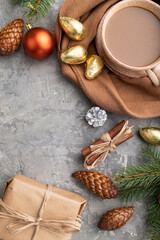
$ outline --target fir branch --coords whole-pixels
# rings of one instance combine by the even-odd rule
[[[158,194],[157,194],[152,198],[150,199],[148,208],[147,209],[147,215],[146,219],[148,224],[152,224],[156,223],[159,218],[159,222],[160,220],[160,204],[159,204],[157,196],[158,196],[158,195],[160,191],[160,187],[159,186],[159,191],[157,191],[158,193]]]
[[[115,179],[116,183],[118,183],[120,188],[126,190],[137,187],[143,187],[145,188],[155,184],[159,184],[160,186],[160,164],[157,164],[157,162],[152,161],[152,163],[144,164],[140,166],[133,166],[127,169],[126,169],[125,173],[120,173],[120,175],[116,176],[115,175]]]
[[[151,146],[149,145],[145,148],[144,148],[141,155],[145,158],[145,160],[151,159],[160,163],[160,153],[156,148],[155,146]]]
[[[122,170],[119,175],[115,176],[116,183],[118,183],[118,189],[120,193],[120,199],[123,201],[129,201],[149,198],[149,201],[147,211],[146,222],[150,225],[149,232],[146,236],[148,240],[160,240],[160,204],[158,200],[158,196],[160,192],[160,152],[154,147],[149,146],[143,150],[143,156],[147,161],[140,165],[130,166],[132,167]]]
[[[43,17],[45,17],[52,5],[55,1],[53,0],[14,0],[14,3],[17,4],[21,4],[25,9],[23,13],[23,16],[27,18],[28,21],[32,22],[35,17],[35,21],[36,20],[42,16]]]
[[[24,4],[26,2],[30,2],[27,0],[13,0],[15,4]]]
[[[160,189],[160,185],[153,185],[155,186],[150,186],[143,188],[145,187],[134,187],[126,189],[124,189],[124,187],[119,186],[118,189],[120,193],[120,199],[121,201],[130,202],[134,200],[139,200],[148,198],[153,197],[158,193]]]
[[[160,240],[160,220],[157,221],[157,222],[149,227],[149,231],[146,235],[146,240],[152,240],[150,239],[155,240]]]
[[[132,167],[123,170],[118,174],[120,175],[115,176],[115,182],[118,183],[118,188],[121,194],[120,193],[120,197],[122,200],[131,201],[134,199],[138,200],[140,199],[144,197],[142,196],[148,197],[152,196],[157,193],[158,186],[160,186],[160,152],[155,148],[150,146],[143,150],[143,155],[147,161],[147,162],[140,165],[130,166]]]

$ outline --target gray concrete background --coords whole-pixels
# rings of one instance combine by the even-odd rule
[[[89,201],[83,213],[83,223],[81,232],[73,236],[72,240],[123,240],[142,240],[146,231],[145,222],[145,202],[136,202],[135,214],[125,226],[116,232],[107,232],[99,231],[97,224],[100,218],[107,210],[118,207],[128,205],[126,204],[121,204],[118,199],[110,200],[101,200],[90,193],[79,183],[71,177],[71,173],[78,170],[84,170],[83,165],[83,161],[80,150],[91,143],[103,133],[109,130],[119,122],[124,119],[128,119],[130,124],[135,126],[133,130],[134,134],[133,138],[117,148],[106,160],[101,166],[98,171],[111,177],[120,169],[134,163],[143,161],[138,156],[144,143],[138,135],[139,128],[149,125],[156,126],[160,126],[160,118],[142,120],[133,118],[125,117],[112,113],[108,113],[108,120],[103,127],[95,129],[87,125],[83,117],[88,109],[93,105],[79,89],[62,76],[59,63],[56,56],[56,52],[49,58],[44,61],[37,61],[32,59],[25,54],[22,47],[13,55],[6,57],[0,56],[0,195],[1,195],[6,181],[15,175],[20,173],[43,183],[47,183],[79,194]],[[22,8],[13,5],[12,0],[0,0],[0,18],[1,28],[17,17],[21,16]],[[42,20],[40,24],[34,25],[48,28],[53,34],[56,18],[60,7],[65,0],[57,0],[47,18]]]

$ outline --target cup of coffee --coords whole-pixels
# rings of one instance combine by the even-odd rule
[[[117,74],[137,77],[148,76],[155,86],[160,86],[160,6],[152,1],[148,0],[124,0],[112,6],[105,14],[100,23],[97,31],[96,42],[97,49],[100,56],[101,56],[108,67]]]

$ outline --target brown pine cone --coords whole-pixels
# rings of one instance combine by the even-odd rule
[[[78,171],[72,174],[72,176],[78,180],[86,186],[86,188],[97,196],[101,197],[103,199],[109,199],[114,198],[118,195],[118,191],[116,186],[115,186],[110,178],[102,174],[97,172],[82,171]]]
[[[0,35],[0,55],[6,56],[11,54],[15,52],[19,47],[22,40],[23,34],[24,25],[24,21],[21,19],[16,19],[13,21],[4,28],[1,30]]]
[[[134,207],[136,206],[132,205],[134,206],[120,208],[109,210],[111,211],[106,212],[106,213],[102,218],[98,224],[98,227],[103,230],[111,231],[116,230],[120,228],[126,224],[127,222],[131,217],[134,212]]]

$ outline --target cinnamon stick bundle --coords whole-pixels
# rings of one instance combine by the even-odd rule
[[[112,143],[112,139],[114,145],[114,139],[117,135],[117,138],[115,142],[115,147],[117,147],[124,142],[133,137],[131,130],[132,127],[129,127],[128,123],[129,122],[124,120],[117,125],[111,130],[107,133],[103,135],[108,135]],[[93,146],[96,146],[98,150],[98,146],[99,146],[103,147],[101,146],[106,142],[100,138],[96,142],[92,143],[92,144],[81,151],[82,154],[85,159],[89,157],[87,160],[87,164],[85,161],[85,166],[87,169],[91,169],[95,167],[94,162],[95,164],[95,160],[96,162],[99,157],[100,160],[101,154],[102,153],[97,154],[97,153],[98,151],[96,149],[96,154],[94,155],[91,154]],[[119,142],[118,139],[118,133],[121,136],[121,131],[123,131],[123,128],[128,130],[124,138],[122,137],[119,137]],[[110,146],[110,141],[106,147],[106,148],[107,154],[109,153],[107,152],[111,152],[111,149],[109,148],[107,148],[108,147]],[[93,165],[94,167],[91,166]],[[91,157],[88,156],[90,156],[91,155]]]

